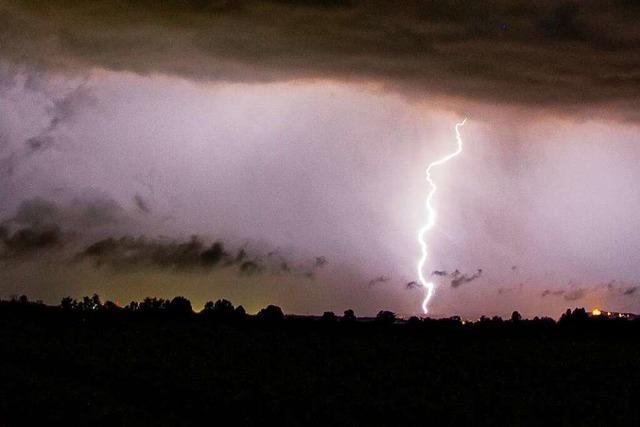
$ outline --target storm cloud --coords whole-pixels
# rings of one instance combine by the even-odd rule
[[[640,8],[631,1],[619,0],[611,2],[501,1],[475,2],[411,0],[399,3],[376,0],[236,1],[126,1],[104,0],[89,2],[54,0],[46,2],[1,0],[0,5],[0,55],[14,63],[49,69],[78,71],[99,67],[111,70],[169,74],[198,79],[255,82],[287,80],[305,78],[373,82],[413,94],[450,96],[491,103],[553,106],[612,105],[630,117],[640,98],[640,34],[637,30]],[[48,143],[40,138],[37,145]]]
[[[98,237],[107,233],[132,228],[135,224],[124,209],[109,197],[95,197],[87,199],[76,198],[64,205],[40,198],[26,200],[21,203],[13,216],[0,223],[0,260],[16,260],[22,262],[32,262],[45,253],[53,253],[59,261],[88,262],[96,268],[108,268],[113,272],[129,272],[151,268],[184,272],[206,272],[214,268],[232,268],[240,275],[270,274],[274,275],[287,274],[311,278],[314,272],[328,263],[323,255],[301,263],[288,258],[277,249],[261,253],[256,250],[247,251],[246,244],[236,250],[227,250],[223,241],[217,240],[207,245],[203,238],[195,235],[184,241],[165,238],[152,238],[142,235],[124,235],[120,237]]]
[[[50,223],[60,224],[64,226],[72,226],[77,229],[86,231],[97,227],[118,225],[123,226],[129,223],[130,219],[125,210],[114,200],[106,196],[94,195],[86,197],[74,197],[66,203],[59,203],[39,197],[25,200],[20,203],[13,216],[5,220],[6,223],[24,224],[34,226]]]
[[[61,244],[62,240],[61,229],[56,225],[50,224],[46,225],[20,228],[12,233],[9,232],[6,227],[0,226],[0,260],[8,258],[13,258],[25,255],[37,253],[39,251],[50,249]]]
[[[234,268],[239,274],[250,275],[261,273],[280,274],[302,273],[302,269],[290,267],[288,262],[281,257],[276,261],[268,256],[249,256],[244,248],[239,249],[236,253],[229,252],[222,241],[217,241],[207,246],[200,238],[194,236],[186,242],[125,236],[120,238],[108,238],[93,243],[76,256],[77,261],[90,261],[96,268],[107,267],[117,272],[149,268],[156,268],[180,271],[204,271],[214,268]]]

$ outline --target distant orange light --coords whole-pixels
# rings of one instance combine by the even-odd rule
[[[602,313],[600,312],[602,311],[597,308],[595,308],[594,310],[593,308],[592,315],[596,316],[600,316]]]

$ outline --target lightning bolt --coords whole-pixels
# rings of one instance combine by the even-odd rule
[[[435,193],[436,193],[437,187],[431,176],[432,168],[442,165],[458,155],[462,152],[462,141],[459,129],[466,123],[466,117],[463,121],[456,124],[455,129],[457,145],[457,150],[444,157],[429,164],[426,170],[426,178],[430,188],[425,204],[427,212],[427,222],[418,232],[418,239],[421,249],[421,257],[418,262],[417,269],[419,282],[425,289],[426,294],[422,304],[423,313],[428,314],[428,304],[434,294],[435,288],[435,284],[426,279],[424,273],[424,269],[428,256],[428,247],[425,238],[428,231],[435,225],[437,213],[431,203]]]

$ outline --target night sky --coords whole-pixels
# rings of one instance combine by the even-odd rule
[[[412,285],[420,250],[415,233],[425,223],[426,165],[455,148],[454,125],[465,117],[463,154],[436,171],[438,223],[429,235],[429,272],[437,286],[429,315],[505,315],[516,309],[525,315],[558,315],[568,307],[601,307],[617,311],[640,312],[640,9],[633,0],[564,2],[372,0],[152,1],[100,0],[91,2],[0,0],[0,297],[23,294],[55,304],[64,296],[99,295],[123,303],[143,297],[185,295],[198,307],[206,301],[225,297],[253,312],[270,303],[299,314],[352,309],[364,316],[385,308],[403,315],[419,314],[424,290]]]

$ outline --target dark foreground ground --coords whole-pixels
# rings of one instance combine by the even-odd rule
[[[565,320],[562,324],[547,321],[487,322],[463,325],[455,320],[401,323],[382,322],[342,322],[338,320],[230,318],[190,314],[85,312],[59,309],[17,309],[0,306],[0,426],[29,425],[189,426],[196,425],[265,425],[294,426],[317,425],[407,425],[640,425],[640,321]]]

